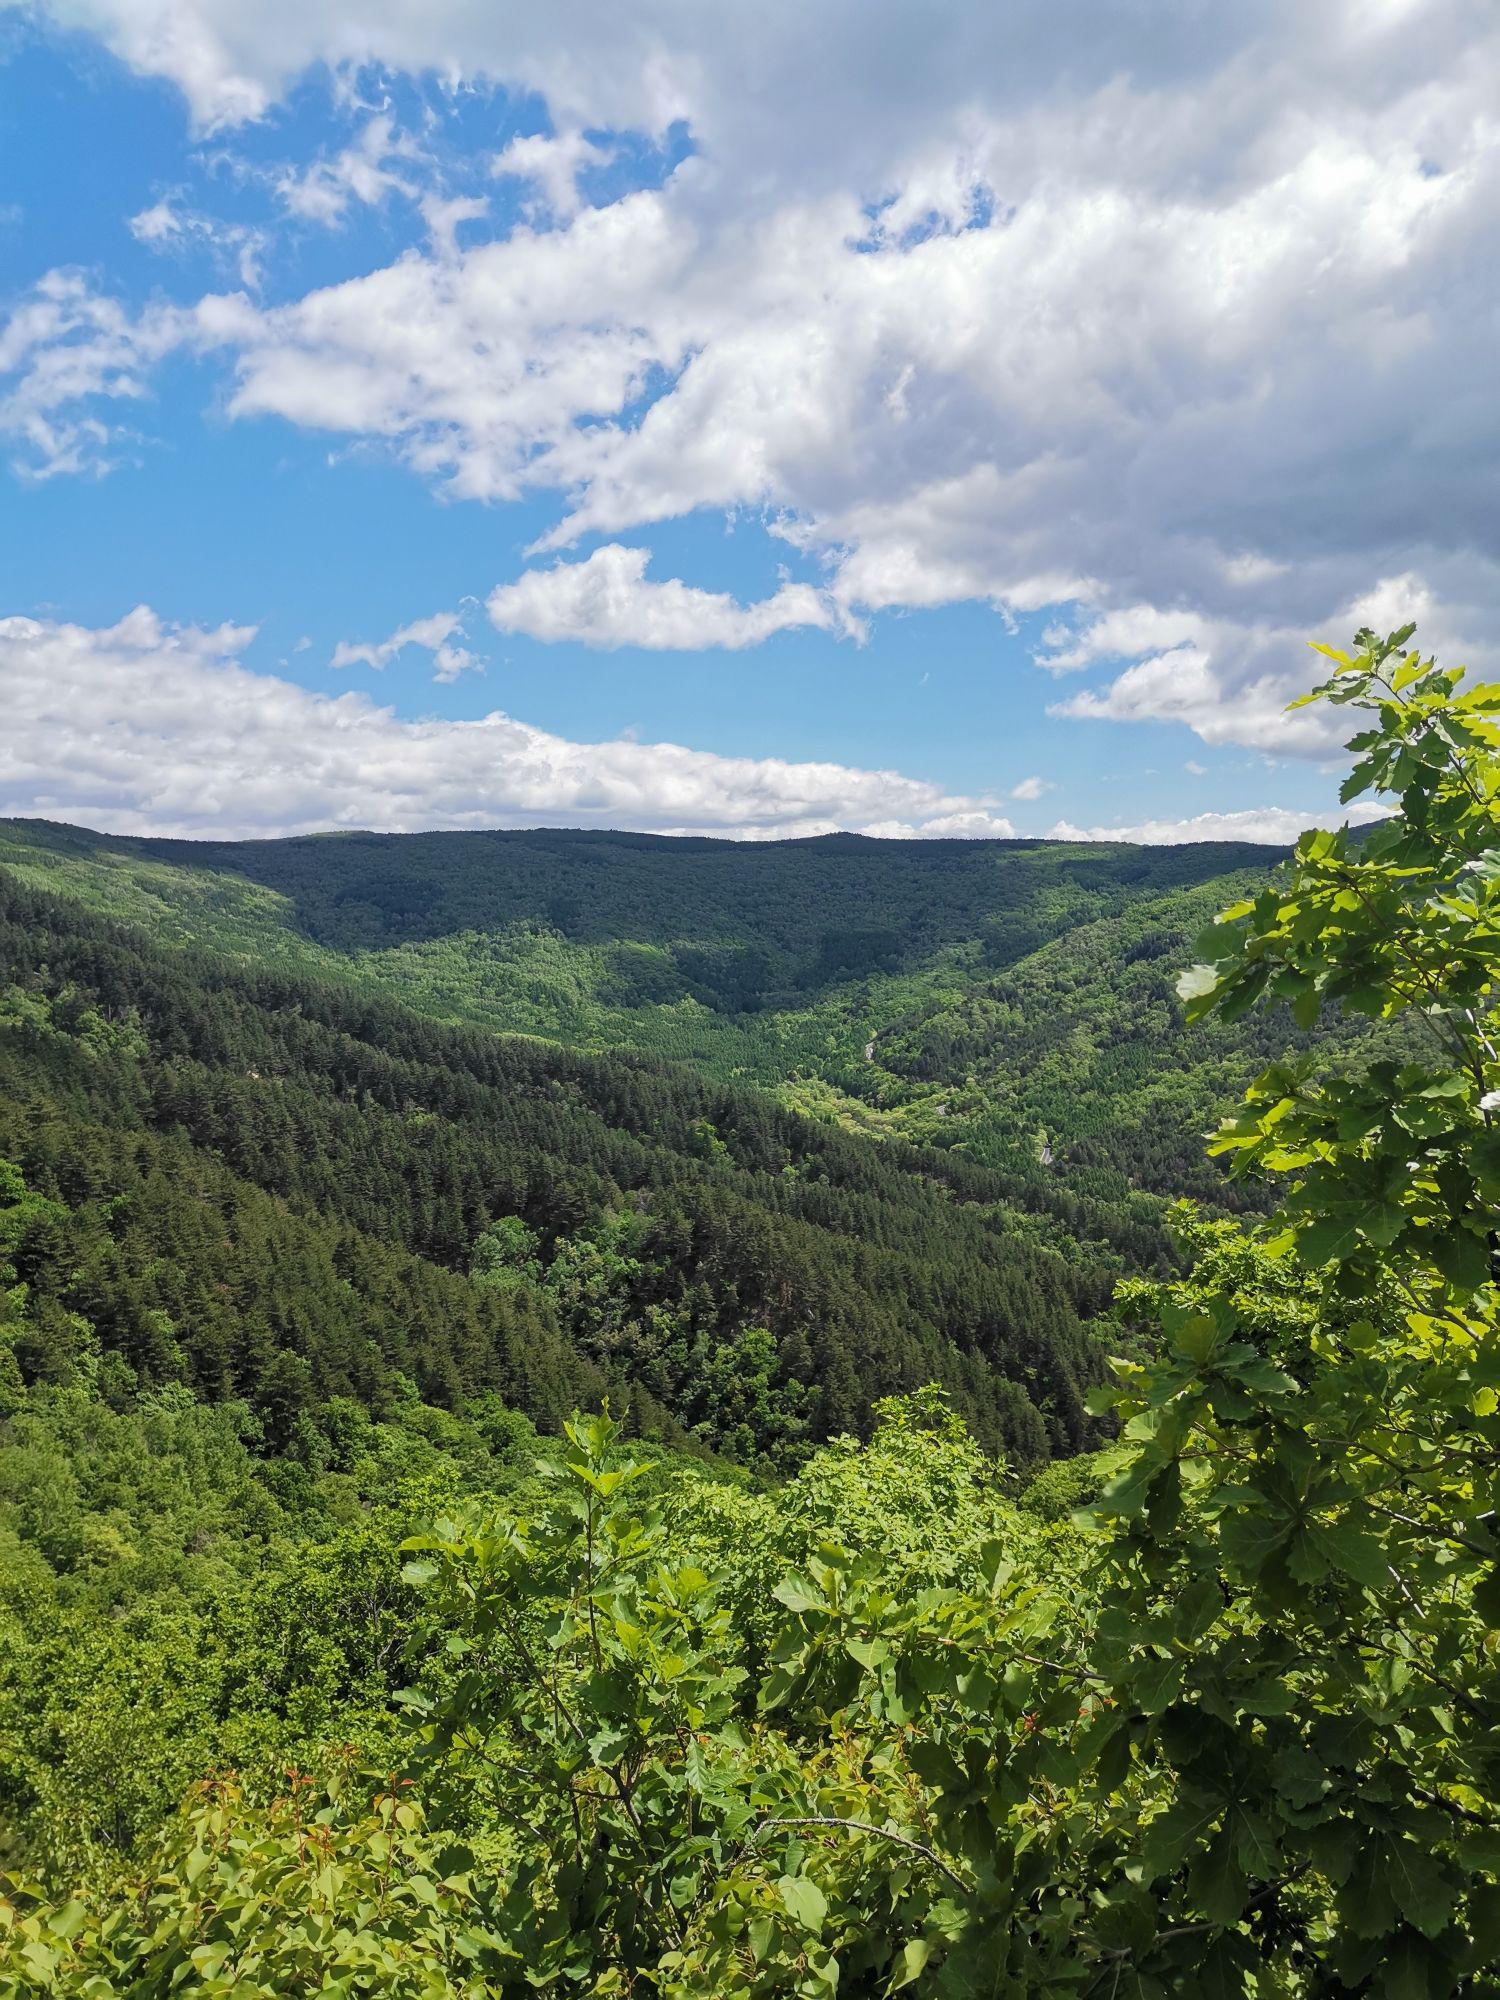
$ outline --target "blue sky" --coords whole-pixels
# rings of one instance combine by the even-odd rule
[[[1304,640],[1414,615],[1443,655],[1486,663],[1496,579],[1495,398],[1498,38],[1490,9],[1436,3],[1327,12],[1251,5],[1217,26],[1184,4],[1178,33],[1153,40],[1102,5],[1030,10],[1023,62],[990,8],[892,9],[872,46],[867,10],[766,8],[756,33],[662,0],[620,18],[583,0],[543,22],[501,4],[310,1],[279,21],[215,0],[73,0],[60,21],[0,4],[0,696],[14,725],[0,744],[0,809],[129,830],[271,833],[337,825],[615,824],[760,836],[828,830],[1276,838],[1336,809],[1338,739],[1282,710],[1310,675]]]

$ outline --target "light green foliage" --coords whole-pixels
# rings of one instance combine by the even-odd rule
[[[1302,1256],[1317,1265],[1336,1257],[1353,1285],[1390,1270],[1428,1301],[1470,1297],[1491,1280],[1491,1218],[1500,1195],[1500,1062],[1490,1030],[1493,980],[1500,953],[1500,686],[1475,685],[1401,650],[1410,631],[1379,642],[1365,633],[1357,657],[1333,653],[1340,671],[1311,697],[1371,708],[1377,724],[1352,739],[1362,757],[1344,788],[1345,799],[1373,790],[1398,796],[1401,810],[1365,835],[1319,832],[1303,836],[1291,879],[1226,912],[1202,941],[1207,961],[1183,981],[1190,1012],[1242,1012],[1264,994],[1286,1002],[1307,1022],[1326,1004],[1379,1019],[1409,1018],[1419,1032],[1411,1063],[1376,1062],[1362,1075],[1321,1080],[1301,1065],[1279,1065],[1261,1078],[1215,1144],[1237,1167],[1299,1177],[1282,1204]]]
[[[1489,868],[1500,843],[1500,688],[1470,687],[1404,650],[1409,630],[1382,641],[1365,632],[1319,695],[1370,711],[1346,797],[1375,786],[1400,808],[1369,836],[1305,835],[1287,875],[1253,903],[1228,912],[1205,941],[1208,964],[1183,982],[1194,1006],[1241,1008],[1267,992],[1311,1014],[1324,1001],[1384,1017],[1415,1013],[1429,1040],[1425,1060],[1322,1081],[1282,1067],[1262,1079],[1221,1141],[1247,1164],[1297,1176],[1263,1256],[1296,1259],[1299,1276],[1256,1287],[1281,1296],[1281,1312],[1250,1311],[1223,1268],[1162,1303],[1163,1358],[1127,1371],[1114,1401],[1137,1455],[1103,1496],[1101,1511],[1121,1521],[1101,1623],[1102,1659],[1148,1719],[1142,1732],[1170,1775],[1172,1799],[1147,1847],[1148,1865],[1214,1938],[1219,1961],[1247,1973],[1271,1935],[1298,1930],[1329,1977],[1395,1994],[1458,1992],[1491,1961],[1497,1915],[1496,1647],[1497,1301],[1491,1266],[1499,1190],[1491,1174],[1490,1094],[1500,1088],[1492,1031],[1497,951]]]
[[[1097,1498],[1117,1460],[1117,1454],[1112,1450],[1052,1462],[1026,1485],[1016,1501],[1022,1512],[1044,1522],[1055,1523],[1066,1521]]]
[[[119,1994],[187,1993],[247,2000],[283,2000],[292,1993],[379,1994],[391,2000],[481,2000],[502,1990],[494,1970],[514,1960],[514,1950],[490,1928],[487,1883],[468,1848],[428,1831],[406,1786],[383,1789],[347,1760],[323,1785],[290,1770],[286,1790],[262,1804],[230,1777],[208,1781],[165,1835],[151,1876],[95,1920],[80,1901],[51,1909],[20,1883],[0,1903],[0,1991],[68,1992],[100,2000]]]
[[[465,1492],[501,1493],[516,1484],[512,1459],[536,1433],[514,1413],[483,1406],[467,1424],[413,1403],[398,1423],[349,1422],[349,1410],[322,1413],[341,1450],[340,1464],[323,1473],[259,1456],[260,1428],[244,1405],[203,1406],[174,1384],[114,1411],[85,1389],[32,1388],[0,1424],[0,1862],[59,1882],[85,1875],[108,1881],[131,1862],[191,1781],[223,1762],[262,1776],[286,1758],[313,1759],[327,1742],[350,1738],[395,1757],[391,1692],[404,1680],[415,1599],[400,1579],[399,1539],[417,1523]],[[438,1419],[442,1445],[423,1434]]]
[[[490,1223],[475,1242],[470,1272],[475,1282],[482,1287],[512,1292],[540,1280],[542,1268],[538,1254],[538,1238],[519,1216],[502,1216]]]
[[[973,1570],[984,1547],[998,1541],[1036,1573],[1062,1582],[1080,1567],[1081,1537],[1065,1524],[1044,1532],[1010,1502],[1004,1467],[984,1455],[939,1392],[931,1386],[910,1397],[889,1398],[877,1405],[875,1429],[867,1444],[846,1436],[831,1440],[790,1479],[770,1492],[752,1491],[685,1470],[667,1486],[658,1501],[671,1541],[716,1578],[721,1603],[729,1605],[735,1642],[759,1659],[770,1651],[784,1610],[773,1593],[781,1580],[829,1547],[872,1562],[894,1589],[953,1584]]]
[[[420,1554],[406,1575],[428,1586],[439,1625],[453,1633],[459,1671],[438,1708],[433,1742],[453,1759],[464,1812],[509,1828],[519,1855],[508,1882],[506,1927],[533,1979],[544,1985],[613,1967],[623,1979],[652,1967],[684,1936],[690,1912],[723,1860],[707,1799],[714,1789],[714,1740],[732,1736],[741,1669],[720,1663],[727,1627],[704,1571],[672,1561],[655,1518],[621,1502],[645,1468],[614,1453],[615,1431],[606,1416],[570,1423],[545,1505],[529,1516],[467,1526],[444,1523],[406,1545]]]

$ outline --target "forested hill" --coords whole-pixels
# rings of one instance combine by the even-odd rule
[[[62,856],[98,859],[109,855],[242,877],[285,898],[297,929],[317,943],[345,952],[384,949],[521,923],[544,923],[578,944],[718,945],[699,962],[687,953],[678,968],[681,984],[742,1007],[815,991],[837,976],[873,970],[909,970],[942,945],[979,942],[992,969],[1011,963],[1049,937],[1144,893],[1167,893],[1268,864],[1268,850],[1240,842],[1163,847],[1035,841],[880,839],[848,834],[767,843],[564,828],[392,834],[357,832],[250,841],[210,841],[104,835],[42,821],[0,821],[0,835]]]
[[[158,938],[206,944],[259,965],[354,982],[441,1019],[536,1035],[580,1049],[638,1048],[722,1081],[755,1081],[798,1109],[876,1137],[896,1137],[1002,1169],[1050,1203],[1060,1193],[1109,1209],[1134,1232],[1153,1232],[1164,1201],[1184,1192],[1219,1198],[1223,1179],[1203,1158],[1202,1137],[1253,1073],[1297,1038],[1285,1016],[1184,1030],[1172,983],[1215,909],[1262,882],[1275,852],[1245,845],[1148,848],[1057,843],[827,839],[763,844],[566,831],[331,836],[241,843],[125,839],[36,822],[0,822],[0,859],[23,879],[140,925]]]
[[[809,1441],[863,1423],[873,1397],[935,1379],[946,1385],[982,1440],[1031,1459],[1088,1441],[1081,1397],[1099,1362],[1080,1317],[1103,1301],[1111,1262],[1138,1263],[1153,1243],[1061,1193],[1052,1202],[960,1157],[883,1146],[805,1119],[770,1099],[637,1055],[590,1055],[431,1021],[369,990],[157,943],[0,872],[0,1157],[14,1163],[0,1196],[0,1264],[13,1266],[0,1364],[26,1380],[92,1378],[113,1395],[176,1379],[202,1397],[247,1399],[275,1450],[311,1449],[350,1399],[377,1410],[410,1395],[460,1408],[492,1394],[547,1423],[614,1383],[631,1385],[641,1421],[768,1464],[794,1460]],[[1052,1244],[1081,1239],[1070,1261]]]

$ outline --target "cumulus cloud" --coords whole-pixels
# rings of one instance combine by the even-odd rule
[[[1160,610],[1148,604],[1116,608],[1095,617],[1076,633],[1061,625],[1049,626],[1042,635],[1046,649],[1035,654],[1038,663],[1052,673],[1062,674],[1084,669],[1104,659],[1117,659],[1202,645],[1208,635],[1208,621],[1201,615],[1187,610]]]
[[[257,117],[309,63],[385,65],[540,92],[558,137],[520,142],[499,157],[535,183],[546,217],[467,250],[436,231],[431,249],[270,308],[241,297],[203,299],[180,324],[181,341],[225,357],[230,411],[383,442],[453,495],[495,500],[548,490],[567,508],[546,547],[626,534],[696,509],[756,509],[790,542],[828,564],[830,594],[851,616],[979,599],[1011,616],[1062,611],[1040,657],[1053,671],[1115,677],[1060,704],[1062,715],[1180,722],[1206,739],[1326,755],[1327,728],[1281,712],[1308,672],[1301,644],[1386,578],[1429,606],[1424,636],[1492,629],[1500,585],[1493,545],[1500,423],[1492,376],[1500,244],[1500,18],[1487,0],[1300,6],[1293,0],[1158,15],[1090,0],[995,9],[955,0],[916,10],[891,0],[684,11],[676,0],[544,10],[497,0],[307,0],[290,14],[219,0],[65,0],[68,23],[93,27],[130,64],[178,83],[205,127]],[[592,206],[577,199],[588,133],[662,133],[681,118],[695,152],[663,185]],[[52,386],[32,447],[52,470],[99,462],[113,389],[81,369],[72,406]],[[359,193],[330,166],[296,185],[326,207]],[[401,175],[375,147],[373,173]]]
[[[537,191],[537,206],[560,221],[571,218],[580,207],[579,176],[586,168],[605,164],[611,156],[608,150],[577,131],[550,135],[527,135],[514,138],[490,163],[490,173],[496,178],[515,178],[532,183]]]
[[[607,543],[582,560],[526,571],[513,582],[496,588],[488,599],[489,616],[498,629],[549,642],[568,640],[601,650],[630,646],[659,650],[737,650],[758,645],[774,633],[796,627],[828,628],[836,621],[826,596],[810,586],[787,582],[766,599],[744,605],[730,596],[687,586],[679,580],[649,582],[644,574],[651,555],[647,549]]]
[[[1038,800],[1048,791],[1054,789],[1053,783],[1037,775],[1033,775],[1023,779],[1011,788],[1010,795],[1015,800],[1029,802]]]
[[[655,373],[679,368],[693,328],[669,303],[672,289],[688,281],[694,238],[656,193],[647,191],[580,214],[569,228],[539,232],[523,225],[505,241],[404,256],[361,278],[320,289],[286,306],[262,311],[242,295],[200,300],[185,337],[204,350],[223,350],[236,372],[228,406],[232,416],[274,415],[300,425],[390,441],[419,472],[443,481],[454,496],[505,501],[541,484],[568,482],[581,419],[617,414],[635,400]]]
[[[480,664],[475,655],[464,645],[454,643],[454,635],[463,632],[463,615],[458,612],[440,612],[400,627],[379,643],[339,641],[329,662],[331,670],[340,670],[361,663],[381,671],[409,645],[426,649],[433,657],[435,681],[449,684]]]
[[[952,813],[941,814],[917,824],[904,821],[892,820],[871,823],[860,830],[871,837],[940,839],[1015,838],[1015,828],[1009,819],[981,807]]]
[[[140,607],[105,630],[25,617],[0,618],[0,813],[46,816],[115,831],[247,837],[357,827],[402,830],[544,824],[612,826],[769,839],[843,829],[948,836],[1010,831],[984,804],[903,774],[824,763],[722,756],[668,743],[576,743],[497,712],[472,721],[404,720],[357,691],[330,697],[245,668],[237,657],[254,636],[253,627],[174,628]]]
[[[1146,614],[1137,608],[1094,620],[1067,650],[1042,663],[1062,666],[1137,652],[1147,654],[1101,689],[1083,691],[1053,706],[1054,715],[1118,721],[1179,721],[1209,744],[1239,743],[1263,750],[1323,757],[1336,753],[1349,734],[1348,712],[1319,704],[1287,714],[1287,704],[1323,674],[1323,662],[1309,650],[1307,633],[1275,622],[1205,618],[1187,614]],[[1482,611],[1445,604],[1421,577],[1408,574],[1387,578],[1341,607],[1314,635],[1336,645],[1346,644],[1353,631],[1367,625],[1384,632],[1415,621],[1423,646],[1439,651],[1448,663],[1486,668],[1500,657],[1494,642],[1480,639]]]
[[[0,326],[0,437],[9,437],[18,448],[11,464],[22,475],[40,479],[69,474],[97,474],[110,470],[128,433],[116,417],[108,420],[97,412],[139,403],[148,395],[153,366],[183,340],[183,321],[176,311],[158,306],[133,316],[112,300],[98,296],[82,273],[58,269],[43,279]]]
[[[1289,847],[1310,826],[1364,825],[1383,816],[1383,809],[1357,804],[1345,807],[1337,805],[1321,816],[1291,808],[1269,807],[1223,812],[1209,812],[1179,819],[1155,819],[1133,824],[1085,829],[1061,819],[1048,834],[1050,839],[1083,842],[1123,842],[1147,845],[1172,845],[1211,842],[1238,842]]]

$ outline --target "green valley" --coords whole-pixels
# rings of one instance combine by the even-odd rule
[[[848,837],[766,844],[561,832],[326,836],[271,842],[193,843],[97,835],[38,822],[0,824],[0,861],[20,879],[144,927],[157,940],[199,943],[251,963],[349,981],[439,1019],[534,1036],[584,1050],[637,1049],[719,1081],[754,1083],[817,1119],[966,1156],[1034,1184],[1115,1207],[1139,1228],[1183,1192],[1223,1200],[1223,1179],[1203,1165],[1201,1139],[1224,1103],[1271,1057],[1306,1041],[1287,1018],[1185,1028],[1171,986],[1213,911],[1260,882],[1275,855],[1249,847],[1115,848],[1066,843],[877,841]]]

